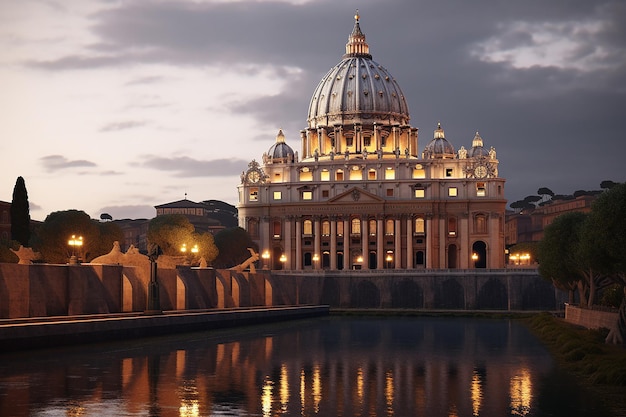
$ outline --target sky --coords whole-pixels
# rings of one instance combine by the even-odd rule
[[[420,154],[440,121],[452,146],[469,148],[477,130],[487,146],[497,149],[500,176],[506,179],[505,194],[510,203],[536,193],[541,186],[560,194],[571,194],[577,190],[598,190],[603,180],[626,182],[626,3],[622,0],[531,0],[519,1],[473,0],[273,0],[24,0],[0,2],[0,198],[10,202],[17,177],[25,178],[32,219],[43,220],[50,212],[73,209],[83,210],[95,219],[108,212],[114,219],[155,217],[154,206],[186,198],[196,202],[213,199],[236,204],[239,176],[253,158],[260,161],[281,128],[292,148],[299,150],[299,131],[306,128],[308,107],[313,91],[326,72],[341,60],[357,11],[374,61],[385,67],[398,82],[408,102],[412,126],[419,128]]]

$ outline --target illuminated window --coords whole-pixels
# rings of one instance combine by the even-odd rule
[[[415,198],[424,198],[425,196],[425,190],[422,188],[416,188],[414,191]]]
[[[412,176],[412,178],[425,178],[425,172],[424,168],[420,166],[420,168],[417,168],[413,169]]]
[[[255,187],[256,188],[250,188],[250,192],[249,197],[250,201],[258,201],[258,195],[259,189]]]
[[[394,233],[394,221],[391,219],[387,219],[385,223],[385,234],[388,235],[393,235]]]
[[[424,234],[425,232],[425,222],[423,218],[419,217],[415,218],[415,229],[414,233],[419,234]]]
[[[323,181],[329,181],[330,179],[330,173],[327,169],[323,169],[320,174],[320,180]]]
[[[305,235],[309,235],[309,236],[313,234],[313,228],[312,221],[310,220],[304,220],[303,225],[303,234]]]
[[[351,234],[358,235],[362,234],[361,233],[361,220],[357,218],[353,218],[351,221]]]
[[[377,231],[377,221],[375,220],[369,220],[368,225],[368,231],[370,236],[375,236]]]
[[[325,236],[330,236],[330,222],[328,221],[323,221],[321,227],[322,225],[322,235]]]
[[[282,192],[280,191],[274,191],[273,194],[273,199],[276,200],[281,200],[282,198]]]
[[[395,170],[391,167],[387,167],[385,171],[385,179],[389,180],[391,179],[395,179]]]
[[[349,179],[352,180],[362,180],[362,172],[359,168],[357,165],[353,166],[349,173],[350,177]]]
[[[312,200],[313,196],[313,195],[312,191],[302,191],[302,200]]]
[[[486,195],[486,191],[485,182],[479,182],[476,184],[476,188],[477,196],[479,197],[483,197]]]
[[[337,236],[343,236],[344,232],[344,225],[342,221],[341,221],[337,223]]]
[[[375,180],[376,178],[376,171],[372,169],[368,171],[368,180]]]
[[[344,179],[344,172],[341,170],[337,170],[335,174],[335,177],[336,181],[343,181]]]
[[[458,193],[458,191],[456,187],[452,187],[448,188],[448,196],[452,197],[456,197]]]
[[[305,171],[303,170],[300,174],[299,180],[302,181],[311,181],[313,180],[313,176],[311,171],[305,168],[303,168],[307,170]]]

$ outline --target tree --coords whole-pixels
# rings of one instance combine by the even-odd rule
[[[600,188],[605,189],[610,189],[614,186],[618,184],[610,180],[605,180],[601,182],[600,187]]]
[[[583,249],[593,261],[595,267],[607,275],[613,282],[626,288],[626,184],[615,184],[607,191],[601,194],[592,206],[592,210],[586,223],[583,234]],[[626,292],[625,297],[622,301],[619,310],[618,326],[610,331],[606,341],[614,343],[623,343],[626,339]]]
[[[149,224],[147,238],[151,245],[157,244],[163,255],[173,256],[177,256],[181,255],[181,247],[185,244],[189,249],[197,244],[198,252],[194,257],[198,259],[204,257],[208,265],[212,263],[218,255],[218,249],[215,244],[213,236],[209,233],[196,233],[194,227],[189,221],[186,216],[179,214],[174,214],[170,215],[162,215],[152,219]]]
[[[542,187],[538,189],[537,194],[541,196],[543,196],[547,195],[551,197],[555,195],[555,193],[550,189],[546,187]]]
[[[119,240],[120,234],[106,234],[102,236],[97,221],[93,220],[84,211],[76,210],[57,211],[48,215],[36,232],[33,238],[33,245],[35,250],[40,252],[43,260],[50,263],[66,263],[74,251],[79,258],[87,262],[96,257],[107,253],[111,250],[114,240]],[[72,249],[68,242],[72,235],[83,237],[83,246]]]
[[[11,238],[25,247],[29,247],[31,234],[30,227],[30,220],[28,196],[24,179],[20,175],[17,179],[13,192],[12,202],[10,207],[11,225]]]
[[[99,237],[95,241],[91,242],[90,246],[92,254],[100,254],[98,255],[93,255],[91,259],[96,258],[94,257],[108,253],[112,250],[113,242],[117,241],[121,243],[124,242],[124,235],[122,230],[117,224],[110,222],[95,222],[98,228]]]
[[[235,227],[222,230],[215,235],[215,243],[220,253],[214,263],[215,268],[227,268],[235,266],[241,263],[250,257],[250,253],[246,248],[252,248],[258,252],[258,247],[251,239],[247,231],[239,227]]]
[[[100,215],[100,219],[104,221],[112,221],[113,219],[111,215],[107,213],[103,213]]]

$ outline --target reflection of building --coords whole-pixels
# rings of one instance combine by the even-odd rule
[[[495,268],[504,267],[504,179],[498,177],[498,162],[494,148],[486,148],[477,132],[468,150],[462,146],[457,152],[445,136],[443,128],[438,124],[433,138],[419,154],[417,128],[410,126],[408,107],[399,85],[386,69],[372,59],[357,16],[343,59],[325,75],[314,92],[310,103],[307,128],[301,132],[299,153],[287,144],[283,132],[279,131],[275,142],[263,156],[262,164],[253,160],[242,175],[239,187],[239,225],[247,230],[262,251],[269,250],[273,268],[280,268],[283,255],[285,269],[330,269]]]

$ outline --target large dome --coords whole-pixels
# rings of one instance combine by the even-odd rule
[[[410,117],[407,103],[398,83],[384,67],[372,60],[367,43],[359,25],[359,18],[358,13],[355,17],[355,24],[346,47],[346,53],[341,61],[326,74],[317,87],[313,94],[309,107],[308,122],[309,128],[313,128],[358,123],[365,125],[371,125],[375,123],[385,125],[407,125]]]

